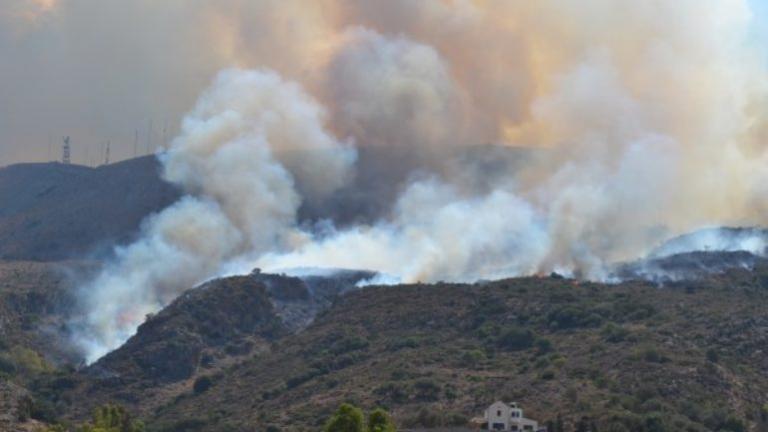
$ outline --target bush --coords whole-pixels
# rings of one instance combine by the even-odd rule
[[[57,415],[56,409],[53,403],[47,400],[43,399],[36,399],[31,407],[30,416],[32,419],[47,423],[52,423],[56,421]]]
[[[389,400],[396,403],[404,403],[408,400],[409,396],[409,391],[403,384],[391,382],[380,386],[374,390],[375,394],[380,396],[385,397]]]
[[[644,420],[644,430],[648,432],[666,432],[671,430],[666,424],[664,420],[664,416],[659,413],[653,413],[646,416]]]
[[[501,348],[508,351],[516,351],[526,349],[531,347],[535,340],[534,334],[530,330],[517,327],[508,327],[503,330],[497,341],[497,345]]]
[[[550,380],[554,379],[555,375],[555,373],[553,370],[549,369],[547,369],[540,374],[540,379],[545,380]]]
[[[193,385],[193,390],[195,394],[199,394],[204,392],[211,388],[213,384],[213,381],[211,377],[205,375],[197,378]]]
[[[415,425],[421,426],[427,428],[435,428],[442,425],[441,416],[439,412],[425,408],[421,408],[415,422]]]
[[[720,426],[720,430],[724,431],[735,432],[746,432],[747,429],[744,423],[740,420],[733,417],[728,417]]]
[[[95,410],[93,414],[91,423],[83,425],[76,429],[80,432],[144,432],[145,428],[142,422],[133,420],[130,414],[121,406],[113,404],[109,404],[100,407]]]
[[[179,420],[171,424],[159,427],[159,432],[186,432],[201,431],[208,426],[208,422],[204,420],[197,418],[188,418],[186,419]],[[102,432],[100,431],[92,431],[95,432]]]
[[[593,327],[598,326],[602,323],[603,318],[595,313],[592,313],[584,308],[569,305],[557,308],[549,313],[547,317],[551,327],[558,329],[567,329],[583,327]]]
[[[545,354],[551,352],[553,348],[553,344],[552,343],[549,339],[543,338],[537,338],[535,342],[535,345],[537,349],[538,354]]]
[[[472,350],[468,351],[465,351],[461,357],[461,361],[462,365],[469,367],[473,367],[477,365],[486,359],[486,356],[484,352],[480,350]]]
[[[395,351],[406,348],[417,348],[419,345],[419,339],[415,337],[411,336],[403,339],[398,338],[393,342],[389,344],[388,349],[390,351]]]
[[[416,392],[416,398],[421,401],[437,401],[441,392],[441,388],[439,384],[432,380],[426,379],[421,379],[414,384],[414,388]]]
[[[344,403],[337,410],[328,421],[324,429],[324,432],[364,432],[364,416],[362,410],[350,404]]]
[[[36,374],[51,371],[52,367],[35,351],[25,347],[17,346],[12,349],[10,355],[10,359],[16,367],[16,368],[24,371],[28,373]]]
[[[368,348],[369,344],[368,340],[355,335],[344,335],[333,342],[331,346],[330,351],[332,354],[339,355]]]
[[[707,360],[713,363],[717,363],[719,360],[719,355],[717,351],[711,348],[706,351],[706,356]]]
[[[387,412],[380,408],[377,408],[370,413],[368,419],[367,432],[395,432],[396,429]]]
[[[641,353],[642,358],[647,362],[656,363],[662,363],[667,360],[656,348],[650,347],[646,347]]]
[[[605,325],[601,331],[601,334],[604,340],[610,343],[617,343],[626,340],[629,335],[629,331],[623,327],[613,323],[609,323]]]
[[[15,365],[13,361],[9,359],[4,356],[0,356],[0,373],[4,373],[10,375],[14,375],[17,370]]]
[[[467,425],[470,419],[468,417],[461,413],[454,412],[449,414],[446,418],[446,424],[449,426],[456,426],[458,427]]]

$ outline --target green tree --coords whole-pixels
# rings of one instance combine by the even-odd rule
[[[367,432],[396,432],[396,428],[389,416],[387,412],[380,408],[378,408],[369,413],[368,424]]]
[[[129,413],[121,406],[113,404],[107,404],[96,409],[92,416],[92,423],[80,426],[77,430],[79,432],[144,432],[145,428],[143,423],[139,421],[134,421]]]
[[[350,404],[343,403],[328,421],[324,429],[324,432],[364,432],[364,414],[360,409]]]

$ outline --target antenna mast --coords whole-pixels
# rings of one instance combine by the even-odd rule
[[[105,155],[105,160],[104,165],[109,165],[110,161],[110,152],[111,142],[109,139],[106,144]]]
[[[153,127],[153,121],[151,120],[150,119],[147,134],[146,150],[146,154],[150,154],[151,152],[152,139]]]
[[[133,155],[135,159],[138,155],[138,147],[139,137],[139,133],[138,129],[135,129]]]
[[[70,138],[71,137],[67,136],[63,138],[63,142],[64,142],[62,149],[62,163],[65,164],[69,164],[71,163],[70,159],[71,153]]]

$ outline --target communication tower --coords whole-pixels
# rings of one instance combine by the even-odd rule
[[[64,142],[62,149],[62,163],[65,164],[70,164],[71,162],[70,158],[71,154],[70,138],[71,137],[67,136],[63,138],[63,142]]]

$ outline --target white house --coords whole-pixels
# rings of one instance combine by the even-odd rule
[[[523,432],[539,432],[547,429],[539,429],[538,422],[524,417],[522,409],[515,403],[506,404],[500,401],[496,401],[485,411],[484,418],[488,431]]]

